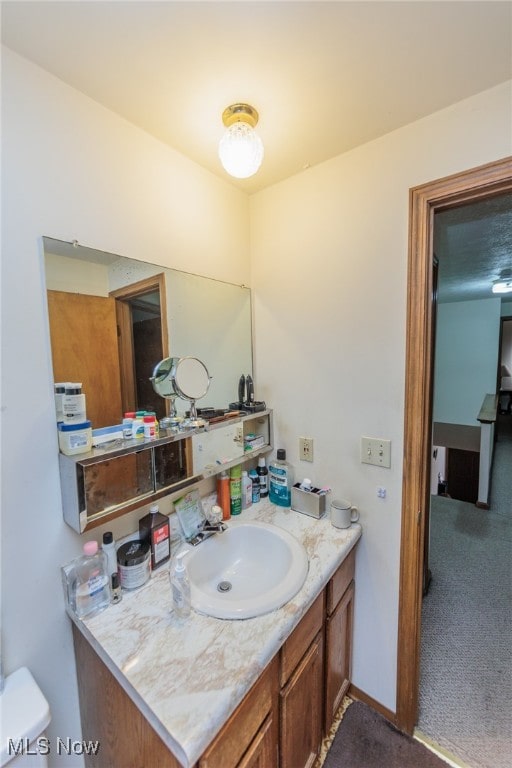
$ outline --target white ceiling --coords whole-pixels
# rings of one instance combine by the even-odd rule
[[[264,1],[198,2],[138,1],[90,2],[17,2],[2,2],[2,41],[9,47],[205,167],[248,192],[254,192],[334,156],[512,77],[512,4],[508,2],[447,1],[421,2]],[[252,180],[232,181],[222,169],[217,156],[218,141],[223,132],[221,113],[226,106],[237,101],[250,102],[260,113],[258,129],[265,146],[264,165]]]
[[[395,2],[358,0],[354,2],[273,0],[212,2],[127,1],[2,1],[2,43],[249,194],[257,191],[460,100],[512,78],[512,2],[447,0]],[[450,236],[438,234],[437,248],[451,251],[450,281],[452,289],[462,271],[476,269],[480,283],[504,261],[512,259],[512,224],[510,200],[507,214],[500,206],[498,226],[492,217],[499,213],[490,205],[484,217],[478,216],[481,237],[475,237],[475,228],[446,216],[438,224],[450,228]],[[251,103],[260,113],[258,131],[265,146],[265,157],[259,173],[247,180],[233,180],[221,168],[216,149],[223,130],[221,114],[225,107],[239,100]],[[465,253],[461,263],[455,260],[460,248]],[[487,236],[485,253],[480,238]],[[455,231],[459,249],[453,248]]]

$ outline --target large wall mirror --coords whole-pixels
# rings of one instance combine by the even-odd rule
[[[251,291],[246,287],[206,278],[43,236],[54,381],[82,381],[87,405],[87,416],[95,428],[119,423],[125,411],[144,409],[155,411],[160,419],[166,414],[167,403],[154,392],[150,379],[156,364],[165,357],[196,357],[204,363],[212,379],[207,395],[199,402],[201,407],[224,409],[236,399],[240,374],[252,374]],[[189,406],[187,401],[177,400],[177,411],[184,413]]]

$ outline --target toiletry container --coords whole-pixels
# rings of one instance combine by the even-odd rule
[[[50,743],[46,736],[45,731],[51,720],[49,705],[27,667],[22,667],[5,677],[5,686],[0,698],[0,768],[44,768],[48,765],[47,756],[50,752]]]
[[[119,547],[117,551],[118,569],[119,577],[122,588],[129,590],[138,588],[142,586],[149,580],[151,573],[151,548],[148,541],[134,540],[130,540]]]
[[[252,504],[252,482],[248,475],[248,471],[244,470],[242,472],[242,510],[249,508]]]
[[[112,532],[108,531],[103,534],[102,543],[102,549],[106,556],[107,560],[107,571],[110,580],[111,575],[115,573],[117,574],[117,557],[116,548]]]
[[[256,469],[251,469],[249,473],[250,478],[252,483],[252,504],[260,502],[260,487],[259,478]]]
[[[279,506],[286,507],[291,507],[291,491],[293,484],[293,478],[294,474],[292,466],[286,460],[286,453],[285,449],[278,449],[276,459],[270,462],[268,473],[269,481],[269,498],[271,502]]]
[[[66,455],[72,455],[89,452],[92,448],[92,431],[91,422],[87,420],[80,423],[76,423],[58,422],[58,436],[59,448],[62,453]]]
[[[82,382],[73,383],[69,382],[65,384],[65,392],[62,398],[62,409],[64,422],[69,423],[83,423],[86,419],[86,403],[85,394],[82,393]]]
[[[240,514],[242,510],[242,494],[241,471],[241,465],[238,465],[230,469],[230,510],[232,517]]]
[[[260,456],[258,460],[257,473],[259,478],[260,490],[260,498],[263,499],[267,497],[269,492],[268,485],[268,470],[265,463],[265,457]]]
[[[191,611],[191,593],[188,575],[183,559],[187,552],[183,552],[177,555],[174,566],[169,570],[173,607],[174,611],[179,618],[185,618],[189,616]]]
[[[222,520],[229,520],[231,512],[230,511],[230,480],[228,474],[223,471],[217,480],[217,503],[221,508],[223,513]]]
[[[66,382],[58,382],[54,384],[54,394],[55,400],[56,418],[58,424],[64,420],[63,407],[62,402],[65,392]]]
[[[74,609],[78,619],[93,615],[101,611],[110,604],[110,590],[106,556],[103,551],[99,550],[97,541],[93,540],[83,544],[83,555],[77,559],[73,570],[74,584],[73,593]]]
[[[132,422],[132,439],[144,440],[144,423],[142,417],[136,416]]]
[[[151,550],[151,568],[154,569],[167,562],[170,558],[170,526],[168,516],[160,513],[158,504],[155,504],[150,507],[149,513],[142,517],[139,521],[139,535],[141,540],[149,543]]]

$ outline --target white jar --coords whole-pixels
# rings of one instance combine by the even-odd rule
[[[65,388],[65,392],[62,398],[62,407],[63,419],[65,423],[70,423],[77,424],[86,421],[86,403],[85,396],[82,392],[82,382],[78,383],[66,383]]]
[[[92,430],[90,421],[85,421],[81,423],[70,423],[62,422],[58,424],[58,431],[59,447],[61,452],[66,455],[71,455],[85,453],[92,449]]]

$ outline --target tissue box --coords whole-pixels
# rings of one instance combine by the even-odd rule
[[[326,510],[326,492],[314,487],[310,490],[304,490],[300,488],[300,484],[296,483],[291,490],[291,508],[296,511],[316,518],[318,519],[323,516]]]

